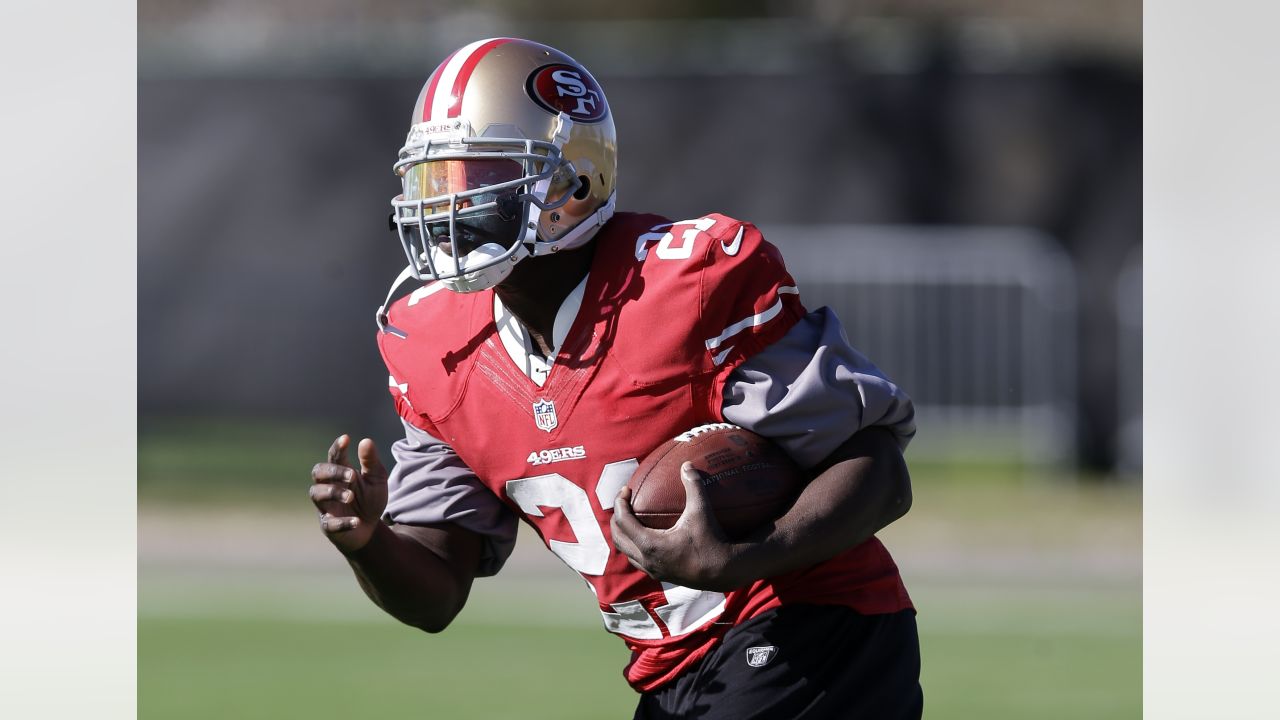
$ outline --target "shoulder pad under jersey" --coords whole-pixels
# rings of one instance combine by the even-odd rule
[[[717,213],[675,222],[662,222],[633,233],[625,251],[629,256],[615,261],[627,263],[640,275],[635,301],[621,305],[619,324],[627,323],[621,360],[641,384],[671,375],[679,366],[686,375],[726,372],[783,335],[805,312],[796,286],[777,248],[766,241],[755,226]],[[621,242],[611,252],[622,254]]]

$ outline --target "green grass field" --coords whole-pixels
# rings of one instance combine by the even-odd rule
[[[156,719],[393,717],[502,719],[629,718],[636,698],[620,676],[627,654],[621,642],[601,629],[590,595],[563,565],[525,536],[504,573],[477,583],[468,606],[453,626],[439,635],[426,635],[385,617],[362,596],[343,563],[319,535],[305,497],[310,439],[281,454],[250,446],[233,452],[173,435],[144,435],[139,451],[140,525],[138,649],[139,717]],[[1134,486],[1023,479],[1017,469],[933,467],[913,465],[917,497],[912,513],[881,535],[898,561],[919,611],[927,718],[999,719],[1141,718],[1141,498]],[[226,483],[213,484],[247,457],[257,469]]]
[[[391,623],[316,622],[214,618],[175,620],[154,619],[139,623],[140,718],[357,718],[380,717],[465,718],[575,718],[628,717],[632,698],[618,676],[621,648],[601,631],[579,628],[540,628],[476,624],[460,626],[430,637]]]
[[[208,616],[198,617],[142,617],[139,622],[139,718],[310,718],[396,716],[435,718],[628,718],[635,698],[619,675],[627,656],[620,642],[594,626],[526,625],[463,619],[443,633],[429,636],[387,620],[319,620]],[[1076,592],[1053,598],[996,592],[969,610],[920,615],[927,718],[1141,718],[1141,650],[1136,599],[1127,593]],[[947,589],[919,588],[916,596],[928,603],[946,602]],[[1071,613],[1071,623],[1055,625],[1050,613]]]

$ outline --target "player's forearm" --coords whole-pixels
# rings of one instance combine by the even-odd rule
[[[881,428],[869,428],[856,434],[818,467],[823,468],[805,488],[790,510],[767,530],[745,542],[733,546],[733,567],[741,569],[740,584],[804,568],[828,559],[864,541],[908,511],[912,501],[910,479],[904,460],[891,433]]]
[[[356,551],[346,555],[359,584],[369,598],[386,612],[402,622],[432,633],[444,630],[464,605],[470,586],[469,578],[460,573],[423,544],[390,526],[380,523],[368,544]]]

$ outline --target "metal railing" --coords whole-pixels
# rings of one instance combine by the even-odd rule
[[[1018,228],[885,226],[787,226],[763,226],[764,235],[782,250],[808,308],[830,305],[842,320],[852,343],[914,398],[920,430],[911,455],[953,459],[1011,459],[1036,465],[1070,465],[1076,451],[1076,378],[1075,271],[1071,260],[1052,239],[1034,230]]]

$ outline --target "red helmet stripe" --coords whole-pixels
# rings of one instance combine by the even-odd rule
[[[452,93],[453,103],[449,108],[447,116],[451,118],[458,117],[461,111],[463,95],[467,84],[472,73],[482,58],[495,48],[513,40],[509,38],[497,38],[488,41],[479,46],[465,61],[459,70],[453,84]]]
[[[430,121],[435,92],[440,79],[449,63],[458,52],[455,50],[439,65],[431,76],[423,99],[421,115],[420,121]]]

